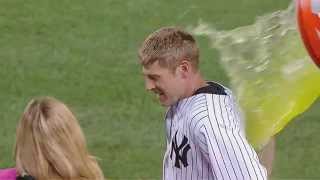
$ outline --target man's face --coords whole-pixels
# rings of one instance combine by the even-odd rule
[[[170,69],[161,67],[158,62],[157,60],[156,62],[152,64],[147,67],[143,67],[143,73],[145,82],[145,86],[146,90],[151,91],[156,94],[159,100],[161,105],[165,106],[169,106],[175,103],[176,102],[183,96],[184,92],[185,81],[180,71],[179,70],[179,66],[173,73]]]

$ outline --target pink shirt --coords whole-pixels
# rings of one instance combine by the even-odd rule
[[[7,169],[0,169],[0,180],[16,180],[16,175],[17,173],[15,168],[9,168]]]

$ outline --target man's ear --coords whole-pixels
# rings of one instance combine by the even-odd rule
[[[192,66],[190,62],[186,60],[182,60],[178,67],[179,73],[181,76],[181,77],[186,78],[187,78],[192,70]]]

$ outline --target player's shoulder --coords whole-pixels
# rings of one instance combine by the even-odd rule
[[[203,94],[221,95],[228,95],[228,93],[232,92],[226,87],[219,83],[212,81],[208,81],[206,86],[200,88],[196,91],[195,91],[194,95]]]
[[[185,102],[189,101],[186,106],[186,107],[190,113],[191,115],[198,112],[198,111],[202,111],[206,109],[213,96],[229,96],[232,94],[231,90],[230,90],[224,86],[216,82],[210,81],[208,83],[207,81],[207,86],[202,87],[195,91],[195,93],[185,101]]]
[[[208,115],[208,105],[207,98],[205,94],[200,94],[193,96],[193,102],[189,104],[189,109],[188,111],[190,120],[193,120],[202,119],[203,117]]]
[[[235,118],[231,112],[234,102],[234,98],[230,89],[216,82],[207,82],[208,86],[198,89],[194,95],[199,100],[192,104],[190,111],[190,122],[199,124],[201,126],[205,126],[209,124],[216,124],[222,127],[227,128],[232,128],[235,126],[233,122]]]

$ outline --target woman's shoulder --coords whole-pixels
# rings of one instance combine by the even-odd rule
[[[16,169],[14,168],[8,168],[6,169],[0,169],[0,180],[15,180],[16,178]]]

